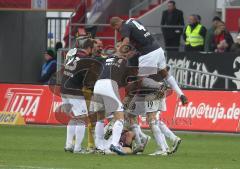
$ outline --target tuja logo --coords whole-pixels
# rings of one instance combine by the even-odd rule
[[[39,105],[41,95],[42,97],[43,89],[36,89],[18,88],[9,88],[6,93],[5,96],[6,100],[5,104],[4,109],[3,111],[12,112],[21,112],[19,113],[23,116],[28,116],[33,115],[31,116],[36,116]]]
[[[182,104],[180,102],[177,108],[176,114],[176,118],[190,118],[203,119],[207,119],[212,120],[212,124],[213,123],[217,122],[217,120],[223,120],[221,119],[230,120],[239,120],[240,116],[240,107],[237,105],[238,104],[233,102],[231,106],[228,107],[224,106],[219,102],[215,105],[211,105],[207,103],[199,103],[198,105],[194,105],[193,102],[191,102],[187,105],[189,106],[182,106]]]

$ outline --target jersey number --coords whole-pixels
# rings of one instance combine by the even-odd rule
[[[153,106],[153,101],[148,101],[147,104],[148,108],[152,108]]]

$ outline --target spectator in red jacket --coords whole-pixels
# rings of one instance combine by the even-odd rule
[[[216,31],[215,29],[214,35],[215,35],[213,39],[212,46],[215,52],[221,52],[219,53],[226,52],[230,51],[230,50],[233,43],[234,42],[232,37],[230,33],[226,29],[225,24],[224,22],[220,22],[217,26]]]

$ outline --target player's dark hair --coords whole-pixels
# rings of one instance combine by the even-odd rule
[[[213,23],[215,21],[221,21],[220,17],[216,16],[212,19]]]
[[[95,41],[91,39],[87,39],[87,41],[86,39],[82,46],[83,49],[92,48],[94,47],[94,43],[97,43]]]
[[[201,22],[202,19],[200,15],[196,14],[196,19],[197,17],[198,22]]]
[[[168,1],[168,3],[173,4],[175,7],[176,3],[176,2],[172,0]]]

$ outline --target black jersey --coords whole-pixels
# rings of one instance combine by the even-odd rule
[[[102,69],[102,65],[101,62],[100,62],[95,59],[89,57],[82,51],[78,51],[66,61],[66,63],[64,67],[63,75],[61,85],[61,93],[65,94],[76,95],[83,95],[82,91],[82,87],[93,88],[94,85],[100,74]]]
[[[127,60],[122,59],[117,57],[113,55],[106,59],[102,73],[100,77],[100,79],[110,79],[117,82],[119,86],[119,87],[126,86],[127,84],[127,78],[130,74],[130,70],[128,66]]]
[[[119,31],[121,35],[123,38],[127,37],[129,38],[132,45],[143,55],[144,55],[153,51],[159,48],[159,45],[155,42],[153,37],[149,31],[138,21],[134,19],[131,18],[126,21],[124,21]]]

